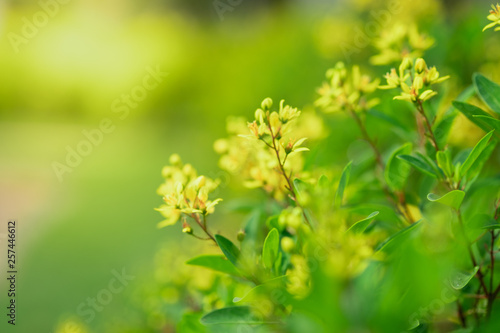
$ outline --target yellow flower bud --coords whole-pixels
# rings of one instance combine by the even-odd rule
[[[194,185],[194,184],[190,183],[186,188],[184,192],[185,197],[191,202],[194,202],[196,198],[198,192]]]
[[[187,222],[185,219],[186,218],[183,218],[182,229],[183,227],[182,231],[183,233],[192,234],[193,232],[192,228],[191,227]]]
[[[244,231],[245,230],[240,230],[239,232],[238,230],[237,237],[238,241],[242,242],[244,239],[246,235]]]
[[[269,123],[270,121],[270,124],[273,129],[273,130],[277,130],[280,127],[281,123],[280,118],[278,113],[274,111],[274,112],[271,113]],[[278,133],[274,133],[275,135]]]
[[[177,165],[181,164],[181,159],[179,155],[177,154],[172,154],[169,159],[169,163],[172,165]]]
[[[194,169],[191,164],[185,164],[183,167],[182,171],[186,176],[190,177],[194,175],[195,177],[196,171],[195,173]]]
[[[415,65],[415,69],[416,73],[420,74],[424,72],[427,68],[427,66],[425,60],[422,58],[418,58],[416,61]]]
[[[265,112],[261,109],[257,109],[255,113],[255,118],[260,124],[264,123],[265,116]]]
[[[219,139],[214,142],[214,150],[219,154],[223,154],[227,152],[229,147],[228,143],[226,139]]]
[[[181,182],[177,182],[175,186],[176,195],[177,193],[178,195],[182,193],[183,191],[183,184]]]
[[[201,189],[200,190],[198,194],[198,199],[202,202],[204,203],[205,202],[208,200],[208,188],[205,187]]]
[[[424,84],[423,80],[421,76],[417,76],[414,78],[413,87],[417,92],[421,89],[422,89]]]
[[[195,181],[195,187],[198,189],[204,186],[205,186],[206,182],[206,178],[203,176],[199,176]]]
[[[289,237],[283,237],[281,240],[281,247],[284,252],[289,253],[293,251],[295,247],[295,242]]]
[[[411,58],[407,57],[405,57],[402,62],[400,66],[400,71],[410,70],[413,66],[413,62],[412,62]]]
[[[266,98],[262,101],[261,106],[264,111],[270,110],[273,104],[273,102],[271,98]],[[257,120],[257,117],[256,118]]]
[[[424,102],[428,100],[434,96],[438,93],[432,90],[426,90],[421,94],[419,98]]]

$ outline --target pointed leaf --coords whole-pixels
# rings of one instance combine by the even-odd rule
[[[350,161],[343,170],[335,196],[335,201],[334,205],[336,209],[340,208],[342,202],[345,189],[349,181],[349,179],[352,167],[352,161]]]
[[[297,178],[296,177],[293,181],[293,184],[295,189],[297,193],[297,196],[301,197],[306,190],[307,184],[303,181]]]
[[[493,129],[498,133],[500,133],[500,120],[494,118],[490,116],[478,115],[473,115],[473,117],[481,120]]]
[[[492,109],[495,113],[500,114],[500,86],[479,73],[475,73],[473,76],[473,80],[477,91],[482,100]]]
[[[420,160],[424,162],[433,170],[434,174],[439,175],[443,175],[443,173],[434,161],[429,157],[419,152],[416,152],[416,157],[420,159]]]
[[[479,176],[480,172],[484,166],[485,164],[489,159],[496,146],[497,142],[496,140],[492,140],[487,146],[481,153],[480,155],[469,169],[465,176],[468,185],[472,184],[475,179]]]
[[[262,254],[262,258],[264,266],[269,269],[272,268],[275,262],[278,257],[279,247],[279,240],[280,238],[278,230],[274,227],[268,234],[264,242]]]
[[[460,169],[460,176],[463,177],[476,160],[487,146],[490,139],[494,132],[495,131],[491,131],[485,135],[476,145],[470,153],[465,161],[462,165]]]
[[[438,151],[436,154],[436,158],[438,163],[438,165],[443,171],[447,177],[451,177],[453,173],[453,166],[451,163],[450,159],[449,150],[445,151],[447,152],[442,151]]]
[[[231,263],[237,267],[238,265],[238,259],[240,255],[240,251],[239,250],[231,241],[224,237],[220,235],[215,235],[215,238],[217,243],[224,254]]]
[[[379,213],[380,212],[376,211],[372,213],[369,216],[364,219],[357,222],[350,227],[346,232],[349,232],[357,234],[363,233],[369,225]]]
[[[203,267],[211,269],[220,272],[232,275],[239,276],[241,275],[233,264],[229,261],[222,255],[201,255],[187,261],[186,264],[190,265]]]
[[[429,201],[434,202],[438,202],[453,208],[453,209],[458,210],[465,196],[465,192],[463,191],[458,190],[454,190],[449,192],[442,196],[439,196],[435,194],[429,193],[427,197]]]
[[[317,185],[319,188],[326,189],[329,187],[330,183],[330,182],[327,176],[323,175],[321,175],[318,181]]]
[[[432,177],[437,178],[438,176],[435,172],[431,166],[430,166],[424,161],[420,159],[410,155],[400,155],[396,157],[408,163],[417,169],[426,174]]]
[[[391,248],[394,246],[396,246],[405,239],[405,235],[406,235],[421,225],[421,220],[415,222],[407,227],[399,231],[391,236],[379,245],[377,246],[376,251],[380,251],[386,249],[386,250]]]
[[[201,313],[193,313],[187,312],[183,314],[181,319],[176,326],[176,332],[189,333],[207,333],[207,328],[200,323]]]
[[[482,227],[482,229],[493,230],[500,229],[500,224],[498,223],[493,223],[489,225],[487,225]]]
[[[201,323],[205,325],[224,324],[260,324],[264,323],[264,321],[253,314],[251,307],[247,306],[237,306],[235,307],[229,307],[215,310],[205,315],[200,319]]]
[[[479,266],[475,266],[477,267],[474,267],[473,271],[469,273],[456,272],[452,278],[450,280],[451,287],[457,290],[463,289],[477,273],[479,269]]]
[[[491,117],[491,115],[476,106],[458,101],[455,101],[451,104],[455,107],[471,121],[486,132],[489,132],[491,129],[489,125],[485,121],[480,118],[474,116],[482,116]]]
[[[412,143],[407,143],[402,146],[394,151],[389,158],[385,170],[384,175],[387,183],[391,189],[396,190],[401,190],[404,186],[411,170],[411,166],[407,163],[399,159],[396,159],[396,156],[401,155],[407,155],[411,153],[412,149]]]
[[[240,298],[236,296],[233,300],[234,303],[246,302],[250,302],[258,300],[260,295],[267,294],[272,290],[273,290],[285,287],[286,275],[284,275],[272,279],[265,282],[253,288]]]

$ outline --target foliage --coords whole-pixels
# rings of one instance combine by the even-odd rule
[[[488,331],[500,325],[494,318],[500,313],[497,298],[500,293],[499,250],[500,206],[499,173],[488,174],[489,159],[495,151],[500,128],[500,86],[480,74],[475,74],[472,80],[477,94],[483,103],[481,107],[468,103],[463,94],[454,93],[453,108],[438,113],[431,102],[438,94],[439,85],[448,79],[426,63],[423,53],[435,42],[430,38],[419,34],[416,27],[405,29],[400,27],[397,34],[385,34],[375,44],[381,53],[371,60],[375,65],[402,61],[385,76],[386,84],[381,86],[355,66],[350,70],[341,62],[327,72],[327,82],[318,90],[319,96],[315,104],[325,114],[323,122],[328,123],[332,114],[351,116],[374,157],[366,166],[348,162],[342,172],[307,161],[318,154],[324,132],[306,127],[302,121],[307,114],[281,101],[276,108],[270,98],[264,99],[250,122],[237,118],[228,119],[229,137],[216,141],[214,148],[221,155],[220,166],[249,189],[261,189],[266,195],[261,201],[250,203],[250,214],[238,235],[213,233],[212,222],[207,219],[221,199],[208,199],[221,181],[197,175],[192,166],[183,164],[176,154],[162,172],[166,182],[157,190],[166,204],[159,209],[166,218],[161,227],[183,220],[183,233],[214,243],[220,252],[216,255],[201,254],[186,263],[210,269],[227,277],[213,282],[208,306],[205,295],[192,309],[195,314],[184,316],[182,325],[210,332],[336,332],[359,331],[382,332],[451,332]],[[376,98],[377,89],[399,91],[393,99],[405,102],[413,109],[417,136],[391,147],[381,146],[366,126],[368,116],[379,103],[389,103],[391,96],[387,92]],[[486,133],[473,147],[457,152],[447,139],[453,133],[450,125],[457,113],[455,108]],[[498,4],[487,18],[493,21],[487,28],[498,24]],[[389,113],[383,116],[394,124],[398,115]],[[389,110],[397,114],[400,102],[395,101]],[[428,305],[438,303],[439,309]],[[192,228],[188,219],[196,223]]]

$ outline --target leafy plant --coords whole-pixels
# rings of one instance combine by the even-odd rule
[[[166,182],[157,190],[166,203],[158,209],[167,219],[158,226],[163,227],[182,221],[183,233],[214,243],[219,254],[201,254],[186,263],[206,268],[230,277],[213,283],[218,300],[192,308],[198,315],[184,316],[184,325],[211,332],[343,332],[354,330],[376,332],[466,332],[498,328],[499,322],[494,319],[500,312],[497,299],[500,293],[499,251],[500,185],[498,169],[487,171],[500,134],[500,86],[478,73],[472,79],[477,94],[483,103],[482,107],[467,103],[472,94],[468,91],[457,95],[452,107],[438,113],[430,102],[438,95],[439,85],[452,78],[440,75],[435,66],[428,66],[422,55],[434,42],[412,28],[401,35],[414,50],[398,50],[406,56],[393,56],[393,48],[401,44],[380,40],[375,43],[382,53],[372,59],[375,64],[401,63],[385,75],[386,85],[363,74],[357,65],[348,70],[341,61],[328,71],[315,104],[325,114],[324,121],[329,121],[332,114],[350,116],[373,154],[366,164],[349,162],[340,171],[328,165],[315,165],[313,158],[326,151],[320,149],[322,134],[302,123],[303,112],[282,102],[276,108],[270,98],[263,100],[250,123],[238,117],[228,120],[229,137],[215,142],[215,150],[221,155],[220,166],[250,189],[260,189],[265,196],[249,205],[250,214],[238,235],[214,234],[210,216],[221,199],[209,197],[221,182],[197,174],[191,165],[182,163],[178,155],[171,156],[170,163],[162,172]],[[398,128],[402,127],[392,113],[398,112],[400,100],[412,107],[417,136],[413,140],[381,145],[369,130],[367,120],[372,114]],[[473,147],[459,151],[448,141],[456,114],[455,108],[486,133]],[[381,94],[377,89],[398,91],[386,113],[373,108],[392,99],[386,94]],[[488,18],[493,21],[487,28],[498,24],[498,4]],[[436,302],[439,308],[424,314],[420,309]]]

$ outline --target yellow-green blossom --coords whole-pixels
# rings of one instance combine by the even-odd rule
[[[399,68],[399,72],[394,68],[384,76],[388,84],[379,86],[379,89],[391,89],[400,88],[401,91],[400,95],[394,97],[394,99],[407,101],[415,103],[425,102],[437,94],[437,92],[431,89],[430,86],[440,83],[448,79],[450,77],[448,76],[441,77],[439,73],[435,67],[428,68],[424,59],[420,58],[416,60],[414,66],[410,58],[404,58]]]
[[[315,105],[321,108],[324,112],[329,113],[344,111],[355,111],[359,112],[368,110],[379,103],[379,100],[374,98],[367,98],[369,94],[376,90],[379,83],[378,79],[372,81],[370,77],[366,75],[362,75],[358,66],[353,66],[350,76],[343,62],[338,62],[334,68],[328,70],[326,74],[328,82],[323,83],[322,87],[317,90],[320,96],[316,101]]]
[[[313,139],[320,137],[324,134],[321,118],[311,113],[302,114],[298,109],[285,104],[282,99],[278,110],[272,111],[273,102],[270,98],[266,98],[255,112],[253,121],[248,123],[242,118],[232,117],[228,119],[227,130],[231,137],[217,140],[214,144],[215,151],[222,155],[219,162],[220,167],[244,179],[243,184],[249,188],[262,188],[273,197],[279,200],[284,199],[287,193],[287,182],[282,173],[280,161],[287,175],[304,176],[301,172],[303,167],[303,159],[300,153],[308,150],[304,145],[307,136]],[[305,120],[297,121],[299,117]],[[279,155],[279,162],[276,156]]]
[[[483,28],[483,32],[484,31],[497,25],[500,25],[500,6],[498,3],[495,7],[495,5],[492,5],[492,10],[490,10],[490,14],[487,16],[488,20],[493,21],[487,25]],[[500,26],[494,29],[494,31],[500,31]]]
[[[380,53],[370,58],[370,62],[375,65],[385,65],[401,61],[402,60],[407,57],[412,58],[422,57],[424,52],[434,44],[434,40],[426,35],[420,33],[415,25],[397,24],[382,32],[379,38],[374,40],[374,45]]]
[[[261,104],[261,108],[257,109],[254,114],[255,118],[254,122],[247,124],[252,134],[252,135],[245,137],[254,137],[262,140],[271,138],[279,140],[290,131],[290,122],[299,117],[301,113],[297,108],[293,108],[288,105],[284,105],[284,100],[280,101],[279,111],[271,111],[273,101],[269,98],[266,98]]]
[[[183,164],[178,154],[175,154],[170,157],[170,165],[163,168],[162,175],[166,181],[158,188],[157,193],[162,196],[165,204],[156,209],[161,212],[166,219],[160,223],[158,227],[162,227],[175,224],[181,218],[182,214],[193,216],[197,214],[207,215],[213,213],[215,206],[223,199],[209,200],[209,194],[215,190],[221,181],[213,180],[204,176],[198,176],[196,170],[189,164]],[[183,231],[189,233],[190,228],[185,222],[183,226]]]

